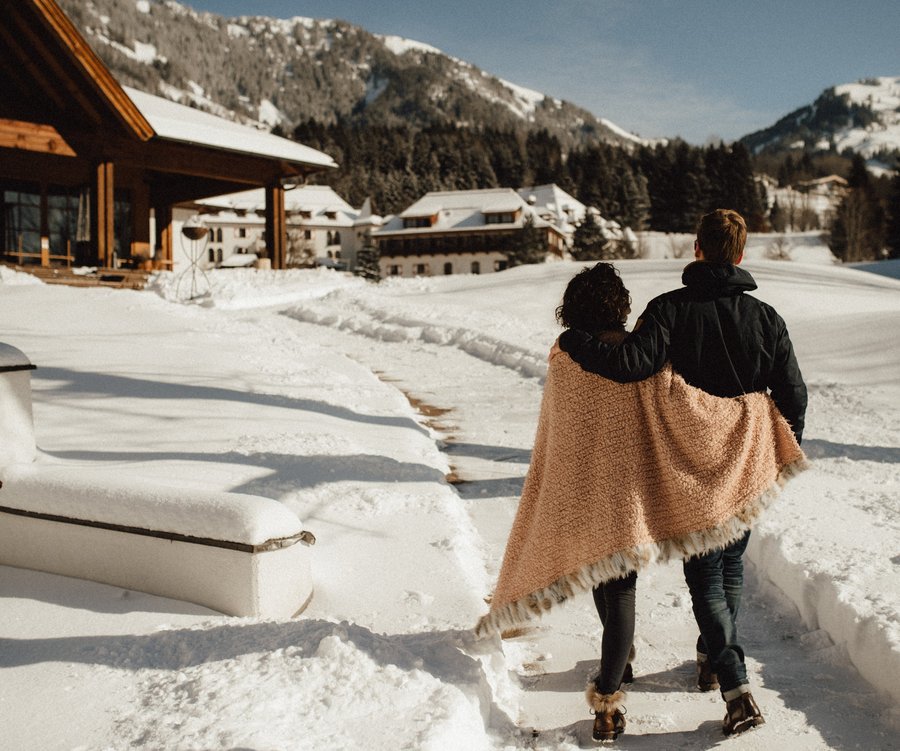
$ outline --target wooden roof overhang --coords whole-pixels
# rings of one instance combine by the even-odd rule
[[[37,154],[95,162],[105,161],[144,172],[154,202],[173,204],[261,186],[270,186],[305,176],[324,167],[160,137],[65,14],[53,0],[18,0],[0,3],[0,147],[13,148],[7,155],[32,158]]]

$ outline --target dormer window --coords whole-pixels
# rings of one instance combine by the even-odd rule
[[[427,228],[432,226],[431,217],[426,216],[424,217],[405,217],[403,220],[403,225],[404,229],[417,228]]]
[[[510,224],[515,222],[516,216],[516,212],[494,212],[490,213],[485,213],[485,224]]]

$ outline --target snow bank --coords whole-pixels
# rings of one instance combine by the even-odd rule
[[[8,266],[0,265],[0,284],[9,285],[41,285],[45,283],[31,274],[16,271]]]
[[[107,637],[91,646],[83,659],[96,659],[115,668],[137,669],[137,696],[143,696],[119,722],[131,743],[154,748],[169,747],[176,736],[180,748],[208,748],[213,737],[217,748],[287,748],[307,751],[364,747],[376,751],[394,751],[401,748],[455,751],[460,748],[476,750],[496,748],[488,732],[493,716],[502,713],[493,702],[483,663],[492,659],[464,632],[397,635],[377,634],[354,623],[307,619],[290,622],[245,621],[226,626],[209,623],[194,628],[165,630],[149,636],[142,652],[154,655],[151,664],[135,665],[128,638]]]

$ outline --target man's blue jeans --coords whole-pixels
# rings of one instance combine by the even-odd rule
[[[693,611],[701,634],[698,643],[698,650],[707,654],[718,677],[721,692],[724,693],[748,682],[744,660],[744,652],[738,641],[736,619],[740,605],[743,585],[743,555],[748,543],[750,531],[724,549],[686,560],[683,565],[685,577],[692,599]]]

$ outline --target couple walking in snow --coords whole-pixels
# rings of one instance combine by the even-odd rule
[[[739,213],[720,209],[701,218],[695,243],[695,261],[683,269],[683,287],[652,299],[630,335],[624,331],[631,300],[614,267],[604,262],[583,270],[570,281],[556,317],[566,329],[552,350],[531,463],[489,611],[475,628],[481,634],[502,631],[542,613],[579,591],[591,589],[603,627],[600,669],[585,691],[594,718],[593,738],[613,741],[625,728],[623,684],[633,679],[636,574],[651,562],[681,559],[700,635],[697,642],[697,686],[702,692],[719,688],[727,707],[722,731],[730,736],[765,722],[750,690],[736,623],[743,584],[743,557],[752,525],[788,477],[806,465],[800,446],[806,403],[806,390],[784,322],[772,307],[747,294],[757,287],[751,275],[740,268],[747,230]]]

